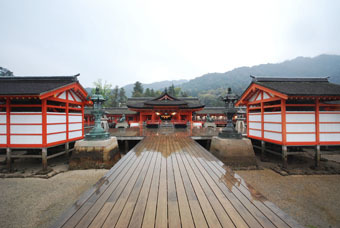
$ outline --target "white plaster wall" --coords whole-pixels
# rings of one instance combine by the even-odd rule
[[[42,136],[31,136],[15,135],[11,135],[10,140],[11,140],[11,144],[42,144]]]
[[[264,121],[267,122],[281,122],[281,113],[279,112],[275,112],[275,114],[272,113],[274,112],[265,112],[264,115]]]
[[[21,112],[12,112],[10,116],[10,122],[13,123],[42,123],[42,117],[41,113],[36,113],[39,114],[41,115],[12,115],[16,113],[25,114]]]
[[[41,134],[42,132],[42,125],[11,125],[10,128],[10,133],[17,134]]]
[[[66,123],[66,114],[62,114],[60,115],[47,115],[47,123]]]
[[[264,130],[277,131],[281,132],[282,131],[282,127],[281,124],[265,123],[264,124]]]
[[[139,127],[139,123],[132,123],[131,122],[130,127]],[[200,126],[202,126],[201,123],[200,124],[199,122]],[[195,126],[195,123],[192,125]]]
[[[314,132],[316,131],[315,126],[315,124],[286,124],[286,131],[289,132]]]
[[[315,142],[316,138],[315,139],[315,134],[288,134],[286,136],[287,138],[287,142]]]
[[[261,123],[259,123],[249,122],[249,128],[260,129],[262,129]]]
[[[249,129],[249,135],[260,137],[261,137],[261,131],[253,130]]]
[[[69,114],[69,122],[82,122],[82,115],[76,116],[72,116],[74,115],[70,116]]]
[[[82,130],[78,131],[72,132],[69,132],[69,139],[80,137],[82,136]]]
[[[325,114],[321,112],[320,111],[319,120],[321,122],[340,122],[340,114],[335,114],[337,113],[331,114]]]
[[[193,127],[202,127],[202,123],[200,123],[194,122],[193,125]],[[133,124],[132,122],[131,126]]]
[[[61,99],[66,99],[66,91],[62,93],[59,97]]]
[[[340,123],[338,124],[320,124],[319,127],[320,132],[340,132]],[[340,142],[340,137],[339,140]]]
[[[320,133],[320,141],[322,142],[326,142],[335,141],[340,142],[340,133],[326,134],[324,134]]]
[[[65,140],[66,140],[66,133],[59,133],[61,134],[57,134],[47,135],[47,143],[51,143],[60,141]]]
[[[0,125],[0,133],[5,134],[7,133],[7,126],[5,125]]]
[[[261,114],[255,115],[249,114],[249,120],[252,121],[261,121]]]
[[[263,94],[263,98],[266,99],[270,98],[270,96],[268,96],[268,94],[264,92]]]
[[[76,123],[78,124],[69,124],[69,131],[76,130],[80,129],[81,131],[82,127],[82,124],[80,123],[81,124]]]
[[[282,141],[282,134],[280,133],[268,132],[264,132],[264,138],[269,139],[270,139],[278,141]]]
[[[70,91],[73,95],[76,100],[76,101],[81,102],[81,100],[78,95],[77,95],[72,91]]]
[[[7,136],[3,135],[0,135],[0,144],[6,144],[7,142]]]
[[[6,113],[2,112],[0,112],[0,123],[7,123]]]
[[[66,124],[58,124],[56,125],[47,125],[47,133],[51,133],[58,132],[66,131]]]
[[[290,114],[288,111],[286,114],[286,122],[315,122],[315,113],[313,112],[299,112],[302,114]]]
[[[249,100],[250,102],[255,100],[256,97],[259,92],[255,93]]]

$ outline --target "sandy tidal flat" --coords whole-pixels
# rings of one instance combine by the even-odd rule
[[[49,179],[31,178],[14,178],[0,179],[0,215],[1,227],[26,228],[35,228],[48,227],[68,208],[78,199],[80,195],[98,181],[108,170],[76,170],[59,174]]]

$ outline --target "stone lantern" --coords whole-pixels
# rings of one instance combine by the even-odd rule
[[[103,129],[101,125],[101,119],[103,114],[102,105],[104,103],[105,99],[100,93],[99,95],[99,88],[96,88],[96,92],[91,98],[92,103],[93,101],[93,109],[91,112],[92,116],[93,114],[95,118],[95,124],[91,131],[87,134],[85,136],[85,141],[104,140],[110,138],[110,134]]]
[[[228,92],[226,96],[222,98],[226,105],[227,125],[219,134],[220,135],[212,137],[210,148],[210,152],[217,157],[227,165],[235,168],[240,167],[256,167],[257,165],[255,155],[251,141],[247,138],[243,138],[242,135],[237,132],[234,127],[232,119],[237,112],[237,109],[235,108],[235,104],[238,99],[237,95],[232,93],[231,88],[228,88]]]
[[[101,125],[101,119],[103,114],[102,105],[105,100],[103,96],[99,93],[99,89],[97,88],[95,93],[91,99],[93,103],[93,109],[91,113],[95,116],[95,124],[93,128],[89,133],[85,135],[85,139],[77,141],[74,148],[69,164],[69,169],[85,169],[110,168],[121,158],[116,137],[111,137],[109,133],[104,130]]]
[[[228,88],[228,92],[226,96],[223,98],[221,99],[225,102],[225,106],[226,108],[225,113],[227,117],[227,124],[225,128],[220,132],[218,136],[222,138],[226,138],[241,139],[242,137],[242,135],[237,132],[234,127],[233,122],[233,118],[236,113],[237,113],[237,109],[235,107],[235,103],[237,102],[238,98],[238,96],[232,92],[231,88]]]

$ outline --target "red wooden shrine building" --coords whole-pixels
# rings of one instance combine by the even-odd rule
[[[46,169],[47,165],[47,159],[68,153],[69,147],[69,143],[84,138],[84,107],[87,103],[87,93],[77,79],[78,74],[74,76],[50,77],[0,77],[0,148],[5,149],[9,168],[11,164],[11,159],[25,157],[42,158],[43,168]],[[15,150],[19,148],[32,149],[41,149],[41,153],[15,154]],[[65,151],[54,153],[49,155],[49,148],[57,146],[65,143]]]
[[[166,120],[171,121],[175,125],[187,125],[187,123],[192,123],[193,112],[199,111],[203,109],[204,105],[201,104],[197,98],[185,98],[179,99],[175,97],[170,95],[166,91],[158,97],[150,99],[140,99],[136,98],[128,100],[127,106],[129,109],[138,113],[136,120],[141,125],[144,121],[148,125],[159,125],[161,121]]]
[[[340,145],[340,105],[338,101],[340,100],[340,85],[330,83],[327,78],[283,78],[253,77],[253,81],[245,91],[236,105],[245,105],[247,108],[247,137],[261,141],[263,155],[265,148],[265,142],[282,145],[282,153],[278,154],[282,156],[284,165],[287,165],[287,155],[295,153],[289,151],[286,147],[293,146],[315,146],[317,165],[320,159],[320,145]],[[267,150],[268,152],[277,153],[276,151]]]

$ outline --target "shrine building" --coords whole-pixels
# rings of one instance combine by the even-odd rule
[[[43,169],[47,169],[47,159],[68,153],[69,149],[69,143],[84,138],[84,106],[88,104],[87,98],[87,93],[77,80],[78,74],[74,76],[42,77],[0,77],[0,150],[5,149],[9,169],[13,158],[42,158]],[[60,152],[50,151],[50,148],[65,144],[65,149]],[[14,150],[25,149],[26,153],[22,154],[16,154]],[[40,149],[41,152],[36,154],[33,150],[26,152],[30,149]]]
[[[262,152],[267,151],[282,156],[283,162],[286,167],[287,163],[287,155],[297,153],[296,151],[288,150],[287,147],[306,146],[311,146],[315,147],[316,155],[316,164],[318,165],[320,158],[320,145],[340,145],[340,85],[330,83],[327,78],[282,78],[260,77],[253,77],[252,82],[242,95],[236,105],[243,105],[247,107],[247,136],[252,139],[261,141]],[[265,148],[265,142],[280,145],[282,148],[282,153],[274,151]]]
[[[110,107],[104,108],[105,114],[111,127],[115,125],[119,119],[124,115],[129,126],[132,127],[142,126],[153,127],[158,127],[163,121],[171,123],[176,127],[184,127],[188,125],[202,126],[208,114],[214,120],[217,126],[225,126],[226,124],[225,107],[206,107],[201,103],[197,97],[175,97],[169,94],[165,91],[163,94],[155,98],[153,97],[138,97],[128,98],[127,105],[124,107]],[[85,122],[88,126],[93,124],[94,118],[90,112],[90,109],[85,109]]]
[[[129,109],[138,113],[136,120],[141,124],[146,121],[146,125],[159,125],[161,121],[165,120],[170,121],[175,125],[185,125],[188,123],[192,123],[193,112],[199,111],[203,109],[204,107],[197,98],[184,98],[180,99],[170,95],[166,91],[158,97],[150,99],[140,98],[133,98],[128,100],[127,105]]]

